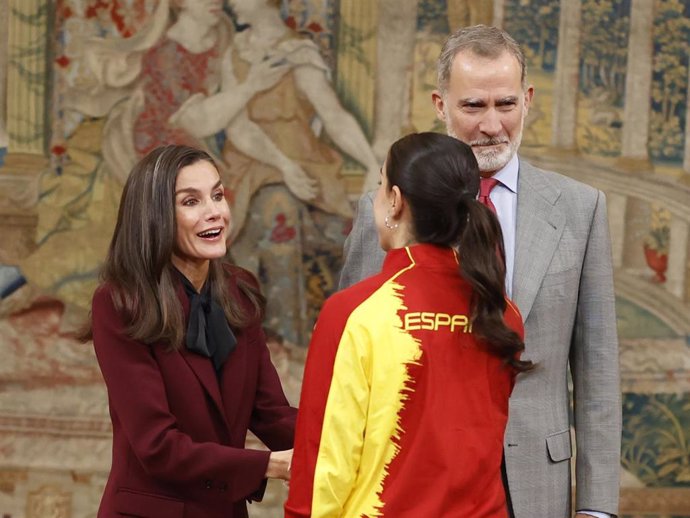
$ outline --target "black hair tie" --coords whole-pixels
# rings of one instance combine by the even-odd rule
[[[475,194],[468,192],[470,191],[465,191],[460,194],[460,195],[457,202],[459,206],[465,206],[471,202],[476,201],[476,192]]]

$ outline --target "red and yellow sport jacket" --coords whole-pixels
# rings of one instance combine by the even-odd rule
[[[514,371],[496,356],[489,354],[474,336],[469,311],[471,287],[461,276],[454,250],[425,244],[389,251],[382,272],[332,296],[324,306],[314,331],[306,364],[297,427],[289,495],[285,508],[287,517],[443,517],[502,518],[507,516],[505,496],[500,471],[509,397],[514,381]],[[522,321],[517,309],[509,303],[504,320],[522,336]]]

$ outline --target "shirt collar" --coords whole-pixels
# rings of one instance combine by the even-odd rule
[[[494,178],[500,181],[502,185],[506,187],[514,193],[517,193],[518,176],[519,166],[519,160],[516,152],[506,165],[492,176]]]
[[[458,260],[457,255],[452,248],[443,246],[426,243],[419,243],[401,248],[388,250],[381,272],[390,273],[396,272],[411,265],[417,265],[423,267],[438,269],[439,268],[444,269],[448,268],[457,270],[458,266]]]

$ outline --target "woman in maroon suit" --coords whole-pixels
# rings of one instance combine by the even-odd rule
[[[96,355],[107,387],[113,428],[113,463],[98,514],[99,518],[130,516],[153,518],[234,518],[247,516],[246,500],[261,499],[266,477],[288,479],[296,411],[289,406],[269,357],[260,323],[265,302],[251,273],[223,262],[231,218],[219,174],[210,155],[187,146],[169,146],[153,150],[134,167],[124,188],[116,227],[102,276],[102,284],[94,295],[92,309],[92,333]],[[248,428],[273,451],[257,451],[243,448]]]

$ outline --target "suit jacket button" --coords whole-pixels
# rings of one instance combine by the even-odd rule
[[[213,482],[210,480],[205,480],[205,488],[208,489],[212,489],[213,485]]]
[[[228,487],[226,482],[222,482],[219,487],[220,487],[220,490],[224,492],[227,491],[227,487]]]

